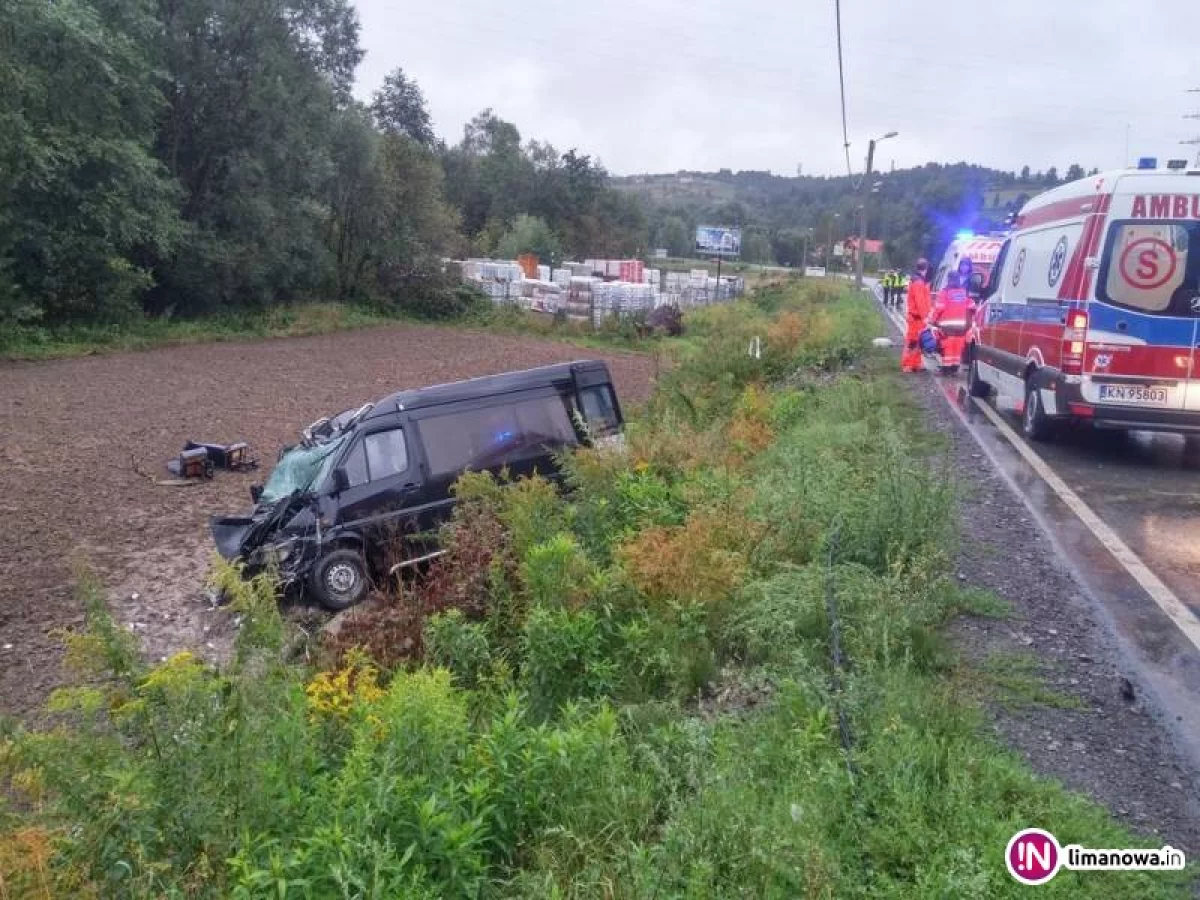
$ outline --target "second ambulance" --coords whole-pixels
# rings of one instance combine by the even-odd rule
[[[1027,436],[1039,441],[1051,437],[1058,422],[1080,419],[1101,428],[1200,433],[1200,379],[1196,378],[1200,316],[1200,170],[1172,171],[1149,169],[1106,172],[1056,188],[1033,199],[1022,210],[998,256],[968,338],[969,391],[979,398],[996,389],[1022,399],[1022,424]]]

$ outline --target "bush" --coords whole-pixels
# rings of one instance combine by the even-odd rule
[[[531,610],[526,624],[522,649],[523,664],[522,683],[528,693],[531,711],[536,719],[552,719],[566,702],[608,696],[613,693],[619,679],[616,663],[610,653],[611,636],[608,631],[609,623],[593,610],[537,607]]]

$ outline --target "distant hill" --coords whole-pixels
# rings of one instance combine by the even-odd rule
[[[749,261],[800,265],[806,234],[811,232],[807,246],[820,252],[831,235],[836,240],[858,234],[858,209],[862,197],[859,177],[781,176],[769,172],[721,170],[715,173],[682,171],[671,174],[645,174],[611,178],[614,188],[637,195],[646,207],[652,244],[678,254],[688,252],[696,224],[743,228],[743,256]],[[886,265],[907,265],[918,255],[934,256],[960,230],[990,231],[1003,229],[1006,218],[1029,198],[1059,182],[1056,172],[1020,175],[965,163],[928,165],[872,175],[871,184],[878,185],[869,205],[867,238],[884,240]],[[1082,169],[1073,165],[1072,174],[1082,174]]]

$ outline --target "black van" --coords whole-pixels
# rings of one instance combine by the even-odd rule
[[[554,454],[566,448],[621,440],[622,414],[605,362],[579,361],[396,393],[377,402],[315,422],[302,432],[301,444],[285,449],[265,485],[250,489],[256,505],[250,517],[214,517],[209,525],[220,554],[227,559],[244,561],[249,575],[275,563],[285,588],[310,592],[327,608],[341,610],[363,599],[373,574],[383,571],[385,551],[394,554],[398,540],[406,549],[395,568],[415,564],[437,554],[421,541],[449,516],[453,505],[449,487],[464,471],[507,471],[513,476],[555,473]]]

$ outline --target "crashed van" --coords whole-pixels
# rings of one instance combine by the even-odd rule
[[[439,553],[428,541],[453,510],[452,483],[466,471],[506,472],[511,476],[557,476],[556,455],[568,448],[621,441],[622,412],[605,362],[578,361],[395,393],[376,402],[319,420],[302,431],[300,444],[285,449],[266,483],[250,489],[255,505],[249,516],[212,518],[210,528],[221,556],[243,562],[249,576],[273,566],[286,591],[311,596],[328,609],[343,610],[364,598],[374,577],[425,561]]]

